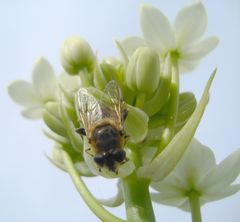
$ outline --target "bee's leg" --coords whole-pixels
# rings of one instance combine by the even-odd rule
[[[91,152],[91,148],[87,148],[86,150],[85,148],[86,153],[93,157],[94,157],[93,153]]]
[[[122,165],[129,161],[129,158],[126,157],[121,163],[120,161],[120,165]]]
[[[77,133],[81,135],[86,136],[86,132],[84,128],[78,128],[74,131]]]
[[[128,109],[124,109],[123,112],[123,120],[125,121],[128,115],[129,110]]]
[[[124,137],[125,140],[128,140],[129,136],[130,135],[127,135],[125,131],[123,129],[120,131],[120,135]]]

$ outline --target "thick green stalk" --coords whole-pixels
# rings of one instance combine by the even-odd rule
[[[115,216],[109,212],[101,205],[100,205],[90,192],[83,181],[78,173],[74,167],[73,163],[71,159],[68,154],[64,151],[62,151],[62,156],[64,163],[65,166],[72,179],[73,182],[81,196],[88,206],[92,211],[101,221],[106,222],[123,222],[125,221]]]
[[[122,179],[123,188],[125,204],[127,217],[127,221],[130,222],[155,222],[155,218],[154,214],[151,200],[149,192],[149,180],[142,178],[138,178],[135,173],[134,173],[127,177]]]
[[[200,206],[198,193],[195,192],[195,191],[191,191],[193,192],[189,193],[188,198],[189,196],[189,201],[191,210],[192,222],[202,222],[201,214],[201,210]]]

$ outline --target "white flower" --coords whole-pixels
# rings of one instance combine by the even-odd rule
[[[160,192],[152,194],[152,199],[156,202],[172,206],[178,207],[184,210],[189,210],[189,199],[188,195],[192,192],[197,193],[201,205],[205,204],[205,203],[218,200],[234,194],[240,190],[240,184],[231,185],[238,176],[240,172],[240,149],[237,150],[217,165],[215,159],[213,152],[207,147],[203,145],[195,139],[193,139],[188,149],[175,169],[161,182],[153,182],[152,187]]]
[[[22,115],[28,118],[32,119],[36,119],[42,116],[43,107],[46,102],[54,100],[56,96],[56,77],[52,68],[48,61],[43,58],[38,59],[33,68],[32,75],[32,83],[22,80],[18,80],[14,82],[8,87],[8,91],[11,98],[17,103],[25,107],[26,108],[22,111]]]
[[[141,28],[143,33],[144,39],[137,37],[129,37],[122,41],[122,46],[128,55],[131,56],[134,51],[139,47],[147,45],[158,50],[160,57],[165,57],[169,52],[179,61],[180,72],[188,72],[192,70],[197,66],[201,59],[214,49],[218,44],[219,40],[215,37],[208,37],[202,40],[202,38],[207,26],[207,17],[205,8],[201,2],[197,2],[185,7],[178,12],[173,25],[172,26],[166,16],[158,9],[148,5],[142,5],[140,9],[140,14]]]

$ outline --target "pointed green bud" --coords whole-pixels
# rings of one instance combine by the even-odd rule
[[[160,66],[159,57],[156,51],[150,48],[146,47],[141,47],[136,50],[131,58],[127,67],[126,76],[126,83],[129,88],[135,91],[142,92],[140,93],[152,94],[157,88],[159,83],[160,77]]]
[[[61,61],[62,65],[66,72],[72,75],[76,75],[77,74],[81,71],[85,71],[86,70],[89,72],[93,71],[94,68],[95,58],[94,54],[89,44],[83,38],[76,36],[72,36],[74,37],[71,37],[65,41],[62,47],[61,54]]]

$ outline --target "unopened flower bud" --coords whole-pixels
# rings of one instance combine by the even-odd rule
[[[159,83],[160,75],[160,64],[159,57],[156,51],[150,48],[146,47],[140,47],[142,48],[138,48],[130,59],[127,69],[126,74],[126,82],[128,87],[132,90],[137,91],[142,93],[151,94],[157,89]]]
[[[92,71],[94,67],[95,57],[93,52],[89,44],[83,38],[76,36],[72,37],[71,37],[65,41],[62,47],[61,54],[61,61],[62,65],[66,72],[72,75],[78,74],[79,72],[83,70],[87,70],[88,72]]]

